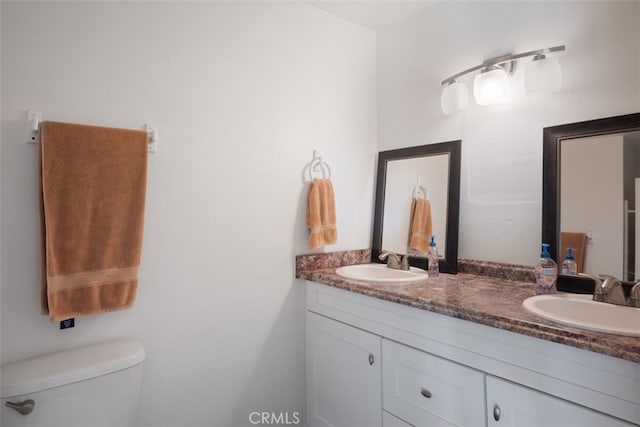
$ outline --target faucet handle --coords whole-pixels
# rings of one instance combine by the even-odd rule
[[[622,281],[614,276],[606,274],[599,274],[599,278],[604,279],[604,281],[601,287],[605,293],[616,287],[621,287],[622,285]]]
[[[408,254],[406,254],[402,259],[400,267],[400,269],[405,270],[409,270],[410,268],[409,263],[410,255]]]
[[[610,303],[618,305],[626,305],[626,301],[621,281],[617,278],[611,275],[605,274],[599,274],[599,277],[605,280],[601,284],[594,289],[594,293],[593,300],[596,301]]]
[[[387,267],[394,269],[399,269],[400,267],[400,257],[396,254],[392,252],[386,252],[386,251],[381,253],[378,257],[378,259],[382,261],[387,260]]]
[[[594,289],[593,296],[593,300],[601,302],[604,302],[604,293],[602,287],[603,282],[601,278],[597,276],[587,273],[578,273],[579,276],[593,280],[595,284]]]
[[[632,307],[640,307],[640,281],[639,281],[634,284],[634,285],[631,290],[629,300],[629,305]]]

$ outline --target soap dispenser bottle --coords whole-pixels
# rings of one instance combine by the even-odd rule
[[[567,249],[568,252],[566,257],[562,264],[561,273],[567,275],[577,275],[577,264],[574,258],[573,253],[575,249],[569,246]]]
[[[534,271],[537,284],[537,294],[548,294],[557,292],[556,283],[558,272],[557,265],[548,252],[549,244],[545,243],[542,243],[542,250],[540,260],[535,267]]]
[[[428,277],[433,278],[437,278],[439,275],[439,258],[437,248],[435,241],[435,236],[432,234],[427,256],[428,260]]]

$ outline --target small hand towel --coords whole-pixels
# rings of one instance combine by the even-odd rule
[[[135,300],[138,281],[137,274],[140,262],[146,190],[147,156],[147,132],[53,122],[43,122],[40,129],[44,256],[43,312],[56,321],[78,316],[130,308]]]
[[[335,206],[333,186],[329,179],[320,179],[316,178],[310,185],[308,196],[306,223],[311,232],[309,238],[308,245],[311,250],[322,246],[326,244],[335,244],[337,241],[337,232]]]
[[[426,199],[419,197],[412,199],[410,222],[409,243],[409,249],[417,250],[421,252],[427,252],[429,247],[430,239],[432,232],[432,219],[430,202]]]

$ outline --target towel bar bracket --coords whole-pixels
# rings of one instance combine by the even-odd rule
[[[148,136],[148,152],[151,153],[157,153],[158,137],[157,129],[149,124],[145,124],[145,131],[147,132]]]
[[[37,134],[40,123],[42,120],[42,112],[35,112],[28,109],[26,113],[27,117],[25,129],[25,142],[28,143],[33,144],[37,143]]]

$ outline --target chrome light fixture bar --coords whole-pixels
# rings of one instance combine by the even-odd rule
[[[481,64],[458,73],[446,79],[441,82],[442,86],[455,82],[455,80],[463,76],[472,72],[497,66],[504,69],[507,73],[512,75],[515,71],[517,62],[515,61],[521,58],[533,56],[539,59],[545,59],[547,54],[565,50],[565,45],[548,48],[535,50],[515,55],[511,54],[507,54],[486,60]]]
[[[565,46],[561,45],[517,54],[507,54],[488,59],[481,64],[460,72],[445,79],[441,82],[443,89],[441,100],[442,109],[445,114],[450,114],[466,108],[468,95],[466,87],[457,79],[476,71],[480,71],[474,82],[474,96],[479,105],[486,105],[499,103],[506,91],[507,81],[507,76],[514,74],[517,67],[517,60],[526,57],[533,57],[533,67],[528,65],[525,69],[525,86],[529,92],[539,91],[546,92],[554,92],[559,89],[561,77],[561,68],[554,58],[547,58],[547,54],[566,50]]]

